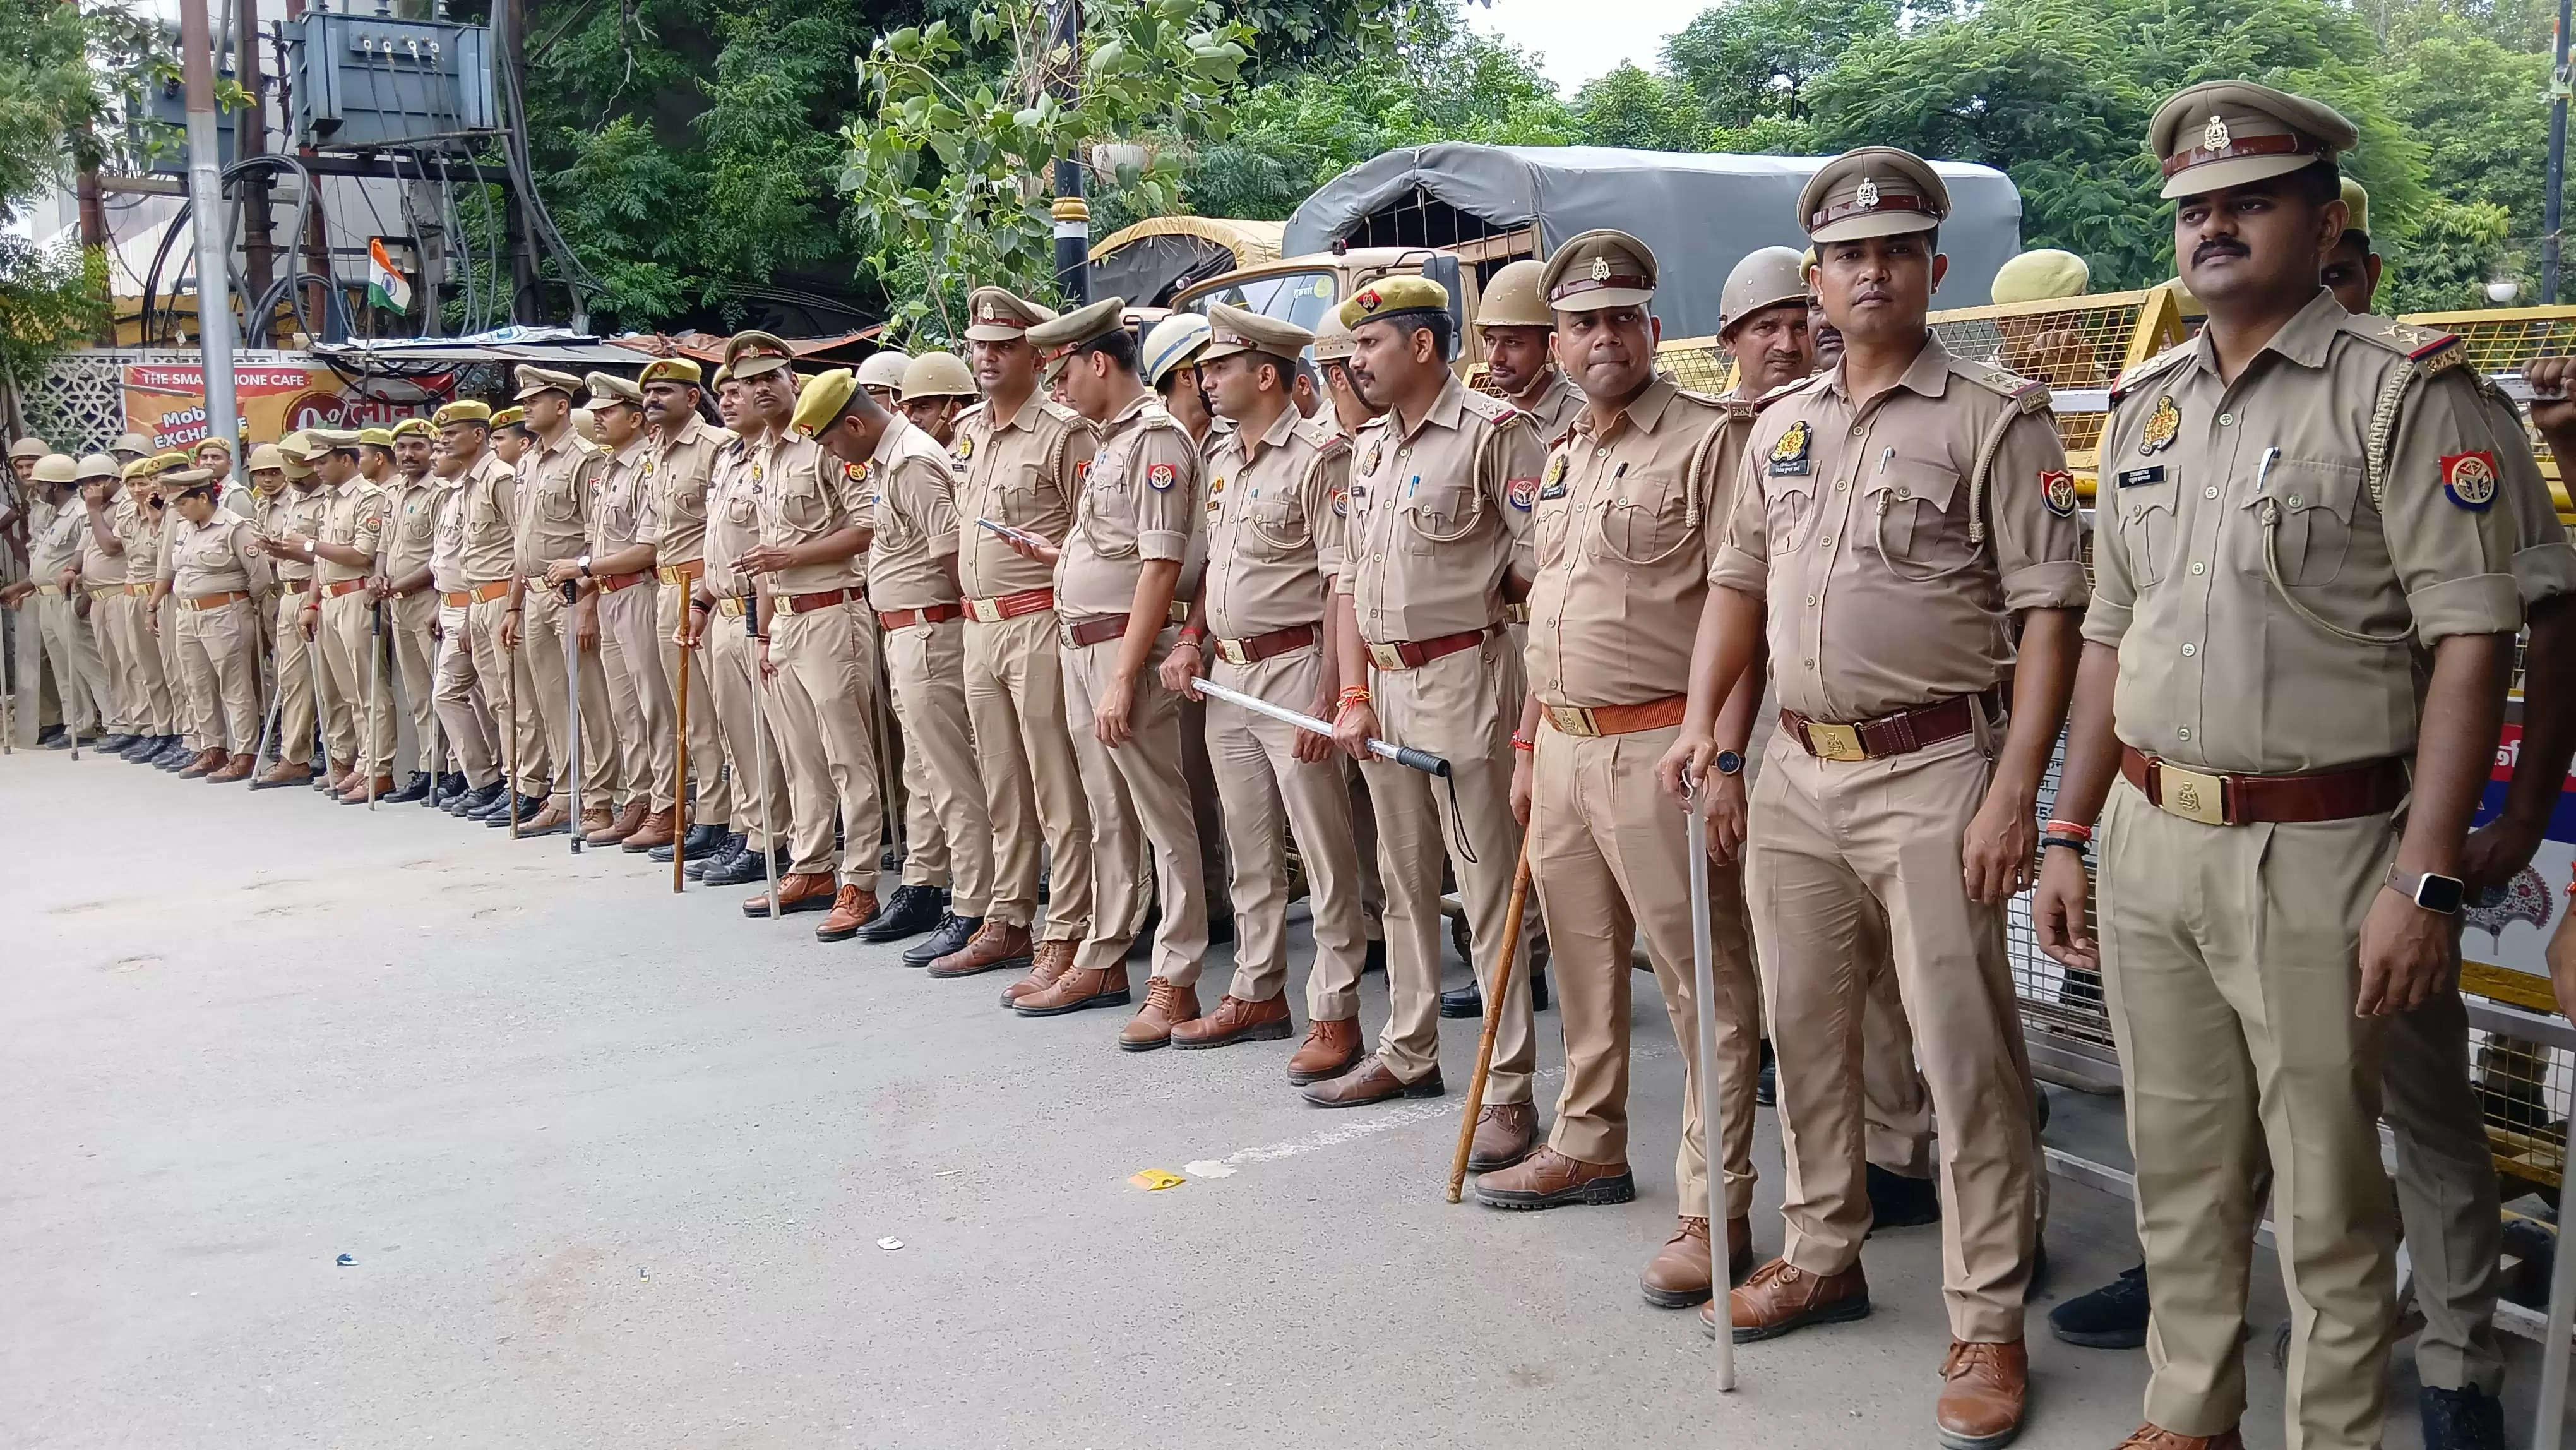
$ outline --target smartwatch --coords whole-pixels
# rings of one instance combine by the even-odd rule
[[[1719,775],[1732,776],[1740,774],[1744,768],[1745,762],[1743,755],[1735,750],[1721,750],[1714,759],[1713,766]]]
[[[2416,875],[2404,872],[2392,864],[2386,880],[2387,885],[2422,909],[2442,915],[2456,915],[2464,905],[2465,884],[2458,878],[2431,873]]]

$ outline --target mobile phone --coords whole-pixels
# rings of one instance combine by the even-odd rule
[[[980,526],[1007,539],[1025,539],[1027,536],[1023,530],[987,518],[979,517],[974,521]]]

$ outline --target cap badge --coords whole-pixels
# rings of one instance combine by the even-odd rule
[[[2227,149],[2232,142],[2232,133],[2221,116],[2212,113],[2202,132],[2202,149],[2215,152]]]
[[[1855,197],[1856,204],[1864,210],[1875,209],[1880,203],[1880,190],[1874,178],[1864,177],[1859,184]]]
[[[1590,278],[1597,283],[1606,283],[1612,275],[1611,264],[1606,256],[1596,256],[1592,261],[1590,268]]]

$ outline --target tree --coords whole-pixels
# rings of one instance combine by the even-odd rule
[[[128,133],[119,118],[141,112],[144,87],[171,62],[156,30],[147,20],[113,3],[80,8],[47,0],[0,0],[0,229],[23,218],[28,207],[87,168],[140,160],[134,153],[156,140],[146,129]],[[96,326],[108,307],[104,258],[72,248],[44,250],[0,231],[0,362],[9,377],[27,377],[50,352],[78,342]]]
[[[1896,33],[1897,0],[1744,0],[1707,10],[1664,43],[1665,69],[1695,96],[1709,128],[1745,128],[1764,118],[1795,118],[1803,112],[1802,90],[1852,47]]]
[[[1573,102],[1584,141],[1591,144],[1654,150],[1689,151],[1703,149],[1710,131],[1700,100],[1686,84],[1623,62],[1618,68],[1580,88]]]

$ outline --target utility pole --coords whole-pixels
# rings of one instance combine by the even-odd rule
[[[2571,20],[2571,0],[2560,0],[2553,33],[2552,103],[2546,178],[2541,303],[2554,306],[2558,299],[2561,255],[2562,194],[2565,176],[2565,150],[2570,96],[2569,47]]]
[[[1056,276],[1060,294],[1069,307],[1088,303],[1089,211],[1084,197],[1083,164],[1079,158],[1063,158],[1055,162],[1053,215]],[[1046,71],[1048,88],[1058,101],[1069,106],[1078,100],[1081,66],[1081,0],[1050,0]]]
[[[208,435],[236,444],[240,421],[234,394],[234,333],[228,284],[230,240],[225,226],[214,94],[214,66],[207,0],[181,0],[181,39],[192,224],[196,253],[197,306]]]
[[[234,39],[238,79],[250,99],[247,107],[236,120],[236,161],[248,159],[265,154],[265,85],[263,64],[259,51],[260,29],[258,0],[236,0],[236,31]],[[268,295],[274,280],[275,249],[272,234],[271,175],[263,170],[245,175],[244,244],[246,276],[253,306]],[[245,314],[245,323],[256,332],[267,332],[267,320]]]

